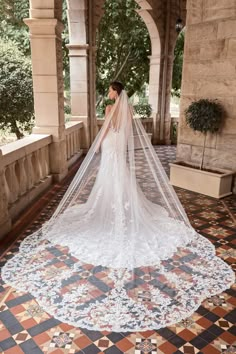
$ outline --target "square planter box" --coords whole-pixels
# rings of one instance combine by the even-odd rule
[[[178,164],[179,162],[170,163],[170,183],[175,186],[192,191],[206,195],[216,198],[221,198],[232,194],[231,190],[232,186],[232,180],[234,172],[226,170],[219,170],[219,173],[204,171],[189,167]]]

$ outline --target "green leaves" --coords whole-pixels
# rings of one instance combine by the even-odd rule
[[[0,39],[0,116],[0,129],[10,128],[12,132],[16,134],[18,138],[23,137],[22,130],[30,130],[32,126],[32,121],[34,109],[33,100],[33,89],[30,59],[26,58],[18,49],[13,42],[10,41],[6,42]]]
[[[0,39],[7,41],[9,40],[16,45],[25,56],[30,56],[30,44],[29,33],[28,28],[22,20],[29,17],[29,0],[0,0]],[[63,14],[62,18],[64,26],[64,31],[62,35],[63,57],[63,64],[64,72],[65,86],[66,90],[69,90],[70,83],[69,78],[69,64],[68,49],[66,45],[69,41],[68,26],[66,10],[67,9],[66,0],[62,0],[63,2]]]
[[[29,0],[23,0],[19,1],[15,0],[0,0],[0,38],[5,41],[10,40],[26,55],[30,55],[30,43],[28,29],[26,25],[24,24],[23,19],[29,16]]]
[[[172,95],[179,97],[180,97],[180,93],[182,78],[183,57],[184,49],[185,31],[181,31],[177,39],[175,48],[174,53],[173,73],[172,78]]]
[[[115,80],[119,80],[124,84],[129,96],[135,92],[140,90],[144,83],[149,81],[149,61],[148,57],[151,53],[151,46],[148,31],[145,24],[135,10],[138,8],[137,3],[133,0],[118,0],[120,1],[107,0],[105,3],[105,13],[100,23],[97,35],[97,83],[97,91],[99,96],[106,96],[110,82]]]
[[[205,134],[208,132],[212,133],[216,133],[219,129],[223,119],[223,109],[222,105],[215,100],[205,99],[200,99],[200,100],[192,102],[185,112],[186,119],[187,123],[193,130],[201,132]]]
[[[152,108],[150,104],[145,104],[139,103],[139,104],[132,106],[134,107],[134,111],[142,118],[149,118],[152,112]]]

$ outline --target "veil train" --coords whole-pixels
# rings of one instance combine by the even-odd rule
[[[191,226],[187,216],[176,194],[169,181],[140,120],[133,117],[126,92],[123,90],[106,118],[102,128],[58,206],[50,219],[38,230],[29,236],[21,243],[19,252],[5,264],[2,270],[2,277],[5,282],[22,291],[31,293],[48,313],[60,320],[69,324],[90,329],[114,331],[143,331],[167,326],[187,317],[197,309],[203,299],[217,294],[230,287],[234,280],[234,273],[228,265],[215,255],[214,246],[205,238],[197,233]]]

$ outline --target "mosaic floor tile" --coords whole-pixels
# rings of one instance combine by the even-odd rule
[[[31,337],[26,330],[23,331],[18,333],[12,336],[17,344],[19,344],[26,341],[27,340],[31,338]]]
[[[138,338],[136,339],[135,354],[156,354],[157,352],[157,340],[155,339],[146,339]]]
[[[124,338],[119,341],[115,343],[116,347],[123,352],[125,352],[130,349],[133,348],[134,348],[134,346],[133,342],[128,339],[130,338]]]

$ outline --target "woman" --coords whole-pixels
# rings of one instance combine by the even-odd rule
[[[197,309],[204,298],[220,293],[233,283],[234,277],[231,268],[216,256],[213,245],[193,229],[161,165],[142,125],[138,119],[134,119],[127,95],[121,83],[112,82],[109,89],[109,98],[115,100],[114,104],[106,108],[106,118],[102,128],[58,207],[48,222],[40,229],[22,242],[19,253],[4,266],[3,279],[18,289],[32,293],[44,309],[56,318],[73,325],[93,329],[113,331],[140,331],[150,329],[156,329],[175,323],[188,316]]]

